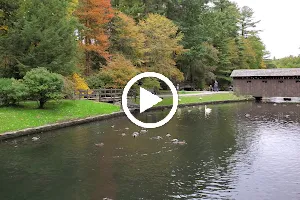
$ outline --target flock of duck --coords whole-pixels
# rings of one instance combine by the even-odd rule
[[[185,140],[181,141],[177,139],[171,139],[170,141],[174,144],[184,145],[187,144]],[[139,132],[135,132],[131,135],[135,138],[137,138],[140,134],[144,134],[148,132],[148,130],[145,130],[143,129]],[[205,116],[209,115],[211,113],[212,109],[207,107],[205,104]],[[150,139],[160,140],[164,138],[160,136],[155,136],[157,137],[153,137]],[[37,141],[41,138],[39,137],[32,137],[32,141]],[[104,145],[104,143],[100,143],[98,144],[94,144],[99,147],[105,146]],[[167,138],[171,138],[171,134],[168,133],[166,136]],[[125,135],[126,137],[126,133],[125,133],[120,134],[124,137]],[[110,127],[114,128],[116,126],[114,125]],[[125,128],[125,130],[129,130],[129,128]]]
[[[177,139],[171,139],[173,140],[169,140],[174,144],[184,145],[187,144],[185,140],[181,141],[180,141]],[[142,130],[139,132],[135,132],[131,135],[135,138],[137,138],[140,134],[144,134],[148,132],[147,130]],[[155,136],[157,137],[153,137],[149,139],[157,140],[161,140],[164,138],[160,136]],[[171,138],[171,134],[168,133],[166,136],[167,138]],[[122,133],[122,136],[126,136],[126,134],[124,133]]]

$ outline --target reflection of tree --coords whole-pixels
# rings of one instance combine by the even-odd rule
[[[211,192],[217,194],[223,192],[225,193],[231,189],[234,174],[233,170],[234,166],[237,161],[232,158],[237,150],[238,146],[236,139],[237,135],[239,135],[238,124],[239,120],[237,115],[242,107],[247,107],[247,104],[227,104],[225,105],[210,106],[213,110],[209,118],[205,119],[204,115],[204,111],[201,111],[197,108],[193,109],[192,112],[188,112],[188,108],[182,111],[184,117],[179,122],[179,126],[185,126],[184,137],[188,144],[182,155],[174,165],[179,172],[180,176],[173,179],[175,183],[182,182],[186,184],[190,187],[176,187],[173,191],[178,195],[196,195],[198,198],[204,196]]]

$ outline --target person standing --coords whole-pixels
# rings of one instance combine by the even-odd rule
[[[217,92],[219,91],[218,81],[216,80],[215,79],[214,86],[214,91]]]

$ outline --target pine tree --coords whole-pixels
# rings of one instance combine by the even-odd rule
[[[77,45],[75,33],[77,22],[73,17],[69,16],[67,11],[69,4],[69,0],[53,0],[49,1],[33,0],[28,1],[23,1],[20,8],[15,25],[12,29],[8,30],[7,37],[1,39],[0,43],[6,48],[0,48],[0,59],[5,61],[0,63],[0,64],[5,76],[9,77],[22,78],[26,72],[33,68],[42,67],[47,68],[49,71],[58,73],[64,75],[71,75],[76,65]]]

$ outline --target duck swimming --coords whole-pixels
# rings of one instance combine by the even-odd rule
[[[137,132],[135,132],[131,135],[135,138],[139,136],[139,133]]]
[[[40,139],[39,137],[34,137],[33,136],[32,141],[36,141]]]

